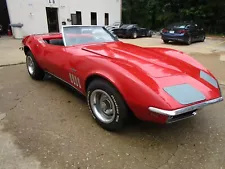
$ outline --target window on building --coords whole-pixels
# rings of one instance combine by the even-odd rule
[[[73,25],[77,25],[77,18],[76,14],[71,14],[71,24]]]
[[[49,0],[49,3],[53,3],[54,5],[55,1],[56,0]]]
[[[97,25],[97,13],[95,12],[91,12],[91,25]]]
[[[76,11],[77,23],[77,25],[82,25],[82,20],[81,11]]]
[[[107,13],[105,13],[105,25],[109,25],[109,14]]]

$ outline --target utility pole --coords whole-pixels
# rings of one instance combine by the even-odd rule
[[[122,24],[122,0],[120,0],[120,9],[121,7],[120,14],[120,21]]]

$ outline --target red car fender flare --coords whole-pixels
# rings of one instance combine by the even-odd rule
[[[22,45],[23,43],[24,47],[23,49],[25,54],[29,51],[30,51],[34,54],[32,50],[31,43],[33,40],[32,36],[30,35],[26,36],[22,41]]]
[[[85,87],[85,94],[86,94],[88,86],[91,82],[92,81],[95,79],[97,79],[97,78],[105,80],[114,86],[123,97],[123,95],[121,91],[122,90],[121,87],[118,82],[116,84],[116,80],[113,76],[104,74],[105,73],[96,72],[94,73],[90,73],[85,79],[85,83],[84,81]]]
[[[90,73],[85,79],[84,83],[85,87],[85,91],[83,92],[86,97],[87,93],[87,90],[88,86],[92,80],[97,79],[95,78],[99,78],[105,80],[111,84],[111,85],[115,87],[115,88],[119,93],[125,102],[128,107],[129,107],[127,98],[126,97],[126,93],[124,93],[124,90],[122,85],[118,79],[114,76],[113,76],[110,74],[109,74],[102,72],[92,72],[94,73]]]

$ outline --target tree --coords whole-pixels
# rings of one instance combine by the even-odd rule
[[[124,23],[136,23],[142,26],[148,27],[152,29],[158,29],[164,27],[164,26],[174,22],[187,21],[194,21],[201,24],[205,26],[206,30],[210,33],[225,33],[225,3],[220,0],[161,0],[123,0],[123,10],[122,8],[123,15],[122,19]]]

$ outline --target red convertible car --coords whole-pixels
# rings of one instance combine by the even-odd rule
[[[74,88],[85,96],[92,115],[99,125],[108,130],[118,130],[122,128],[127,120],[133,115],[142,120],[160,123],[170,123],[191,117],[196,115],[196,111],[207,105],[219,102],[223,100],[218,82],[214,76],[203,66],[191,57],[182,52],[171,49],[151,47],[147,48],[124,43],[119,40],[103,27],[97,26],[63,26],[62,33],[51,34],[31,35],[24,38],[23,41],[28,72],[33,79],[38,80],[42,80],[47,73],[61,80]]]

